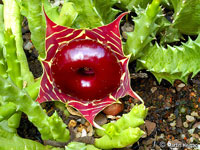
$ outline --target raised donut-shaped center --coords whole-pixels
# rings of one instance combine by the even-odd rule
[[[72,41],[65,45],[61,46],[59,50],[55,56],[51,68],[51,74],[53,79],[54,85],[64,93],[71,96],[81,100],[89,101],[94,100],[101,99],[107,96],[111,93],[118,89],[120,85],[120,80],[122,73],[122,68],[115,54],[111,50],[111,49],[93,40],[83,39],[85,40],[76,40]]]

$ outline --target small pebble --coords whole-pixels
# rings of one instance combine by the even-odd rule
[[[81,132],[77,132],[76,134],[76,138],[77,138],[81,137],[82,133]]]
[[[196,117],[198,117],[199,116],[197,112],[193,111],[191,114],[191,116]]]
[[[179,92],[184,86],[185,88],[185,84],[184,83],[180,83],[176,88],[176,90]]]
[[[107,115],[107,118],[110,119],[114,120],[115,118],[115,116],[111,115]]]
[[[84,124],[86,127],[90,126],[90,124],[87,120]]]
[[[175,125],[173,128],[172,126],[172,130],[176,130],[176,129]]]
[[[180,112],[181,113],[185,113],[186,112],[186,108],[185,107],[181,107]]]
[[[157,87],[152,87],[151,90],[152,94],[153,93],[157,90]]]
[[[172,112],[168,118],[169,121],[173,121],[176,117]]]
[[[190,141],[191,143],[195,140],[194,139],[193,137],[190,137]]]
[[[122,117],[118,115],[118,116],[115,117],[116,120],[120,119]]]
[[[196,122],[193,126],[192,128],[196,129],[194,128],[196,128],[200,129],[200,122]]]
[[[176,127],[182,127],[183,125],[181,117],[178,117],[176,120]]]
[[[196,119],[192,116],[188,115],[186,115],[186,118],[188,122],[194,122],[195,120]]]
[[[26,50],[30,50],[33,45],[29,40],[25,45],[24,48]]]
[[[86,120],[83,118],[81,118],[81,124],[85,124]]]
[[[92,126],[88,126],[86,129],[87,132],[89,132],[93,130]]]
[[[196,129],[189,129],[188,132],[189,134],[193,134],[195,130]]]
[[[163,97],[163,95],[159,95],[158,98],[160,101]]]
[[[69,124],[68,122],[68,127],[75,127],[77,124],[78,123],[74,120],[70,120]]]
[[[187,122],[183,122],[183,126],[186,128],[188,128],[188,126],[189,126]]]
[[[170,124],[171,127],[175,127],[176,125],[176,121],[174,121],[171,123]]]
[[[119,113],[123,111],[124,107],[124,104],[122,103],[115,103],[111,105],[106,107],[103,111],[103,113],[107,114],[105,115],[110,115],[115,116],[119,114]]]
[[[184,83],[180,83],[177,87],[181,88],[185,87],[185,84]]]
[[[76,122],[81,122],[81,118],[80,118],[76,120],[78,121]]]
[[[94,133],[93,132],[89,132],[88,135],[89,136],[93,136]]]
[[[111,120],[110,123],[115,123],[117,121],[115,120]]]
[[[158,136],[158,139],[162,139],[166,136],[163,134],[163,133],[159,135],[161,136]]]
[[[185,134],[181,134],[181,138],[184,139],[185,138]]]
[[[87,133],[85,129],[83,129],[82,132],[81,137],[87,136]]]
[[[85,126],[81,124],[80,125],[77,129],[78,132],[82,132],[83,129],[85,129]]]
[[[161,150],[161,148],[157,145],[155,145],[155,150]]]
[[[172,89],[169,90],[173,93],[176,93],[175,89],[170,88]]]
[[[106,116],[102,113],[100,113],[95,117],[95,121],[98,125],[102,126],[100,125],[106,124],[108,120]]]

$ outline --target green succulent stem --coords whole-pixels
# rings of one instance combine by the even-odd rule
[[[61,102],[57,101],[55,101],[55,107],[61,109],[59,110],[63,111],[63,115],[64,114],[67,119],[70,115],[69,111],[66,109],[66,105]]]
[[[27,114],[29,120],[37,127],[41,134],[43,140],[55,140],[61,142],[65,142],[69,140],[69,132],[66,128],[66,126],[58,115],[59,114],[55,113],[50,117],[48,117],[41,107],[40,104],[32,100],[25,90],[22,90],[17,87],[11,82],[7,80],[3,79],[0,75],[0,89],[3,102],[11,102],[15,104],[19,110]]]
[[[31,32],[31,39],[34,45],[38,51],[40,59],[41,58],[45,58],[46,54],[45,53],[45,19],[43,15],[42,6],[42,0],[16,0],[19,6],[21,14],[27,18],[29,24],[28,25]]]
[[[171,0],[172,3],[174,8],[173,23],[173,27],[178,29],[181,33],[189,35],[196,35],[200,33],[200,17],[199,13],[200,9],[200,1],[198,0]]]
[[[74,22],[78,15],[78,14],[73,3],[71,2],[64,2],[64,3],[61,9],[60,14],[57,20],[56,19],[56,23],[63,26],[67,26],[70,27]]]
[[[37,97],[39,92],[40,86],[41,78],[38,79],[31,85],[25,88],[28,93],[33,100],[35,100]]]
[[[23,43],[22,34],[21,27],[22,29],[21,22],[21,18],[19,6],[17,4],[15,0],[3,0],[4,4],[4,20],[5,30],[7,31],[11,29],[12,33],[14,34],[14,38],[16,42],[15,47],[16,45],[16,51],[17,59],[13,61],[20,63],[21,69],[20,69],[22,76],[23,81],[25,81],[29,84],[32,84],[34,80],[34,78],[32,74],[29,70],[29,68],[26,56],[23,49]],[[10,72],[13,70],[9,70]]]
[[[200,70],[200,64],[198,63],[200,56],[199,50],[200,48],[200,36],[198,36],[198,38],[194,41],[189,38],[189,39],[186,43],[182,43],[182,45],[180,46],[174,46],[172,47],[168,45],[167,48],[158,45],[157,43],[154,45],[149,46],[144,52],[144,56],[137,60],[137,67],[136,65],[137,70],[146,69],[154,74],[158,81],[159,83],[163,79],[165,79],[172,83],[177,79],[181,80],[186,83],[189,76],[192,72],[192,77],[194,77]]]
[[[70,142],[65,148],[65,150],[101,150],[97,148],[93,145],[89,145],[89,144],[86,145],[85,143],[77,142]]]
[[[61,148],[56,148],[48,145],[46,146],[45,146],[38,142],[27,139],[25,139],[20,137],[15,133],[11,133],[6,131],[0,127],[0,149],[3,150],[12,150],[10,149],[15,150],[65,150]]]
[[[7,69],[7,73],[8,75],[15,84],[15,85],[21,89],[23,88],[23,83],[21,75],[21,69],[20,62],[18,60],[16,52],[17,51],[16,46],[15,37],[12,33],[12,31],[8,29],[9,30],[5,31],[5,45],[6,55]],[[21,117],[21,112],[17,112],[16,114],[12,114],[14,115],[8,119],[8,126],[12,128],[18,128],[20,123]]]
[[[16,129],[19,127],[21,119],[21,115],[22,113],[23,112],[19,111],[17,112],[11,116],[8,120],[8,127]]]
[[[0,106],[0,122],[3,120],[10,118],[16,111],[16,105],[14,103],[10,102],[4,105]]]
[[[144,134],[144,130],[143,132],[140,128],[137,128],[139,127],[133,128],[130,127],[126,129],[121,132],[119,133],[121,134],[115,135],[115,136],[111,138],[107,135],[104,135],[103,137],[96,139],[95,138],[95,143],[94,145],[98,148],[104,149],[121,148],[128,146],[138,141],[140,137]]]
[[[106,130],[96,129],[96,133],[98,136],[102,136],[106,134],[112,137],[118,134],[122,131],[130,127],[134,128],[139,126],[143,124],[144,124],[144,119],[146,116],[148,111],[149,110],[145,108],[144,104],[139,104],[141,105],[135,105],[128,114],[125,114],[119,119],[114,123],[109,123],[102,126],[102,127]]]
[[[5,44],[6,56],[7,68],[7,72],[12,81],[20,88],[24,87],[23,86],[23,82],[21,76],[21,68],[20,63],[17,57],[16,51],[17,51],[16,47],[15,36],[13,35],[11,30],[9,29],[8,28],[5,32]]]
[[[142,56],[142,52],[145,47],[146,46],[150,43],[153,38],[152,36],[151,38],[152,33],[154,33],[158,27],[158,25],[154,23],[159,16],[158,14],[160,11],[160,6],[161,0],[153,0],[152,2],[147,8],[144,12],[135,10],[137,14],[138,12],[138,16],[135,20],[134,18],[135,27],[134,25],[134,31],[132,32],[128,32],[127,35],[127,41],[125,45],[125,54],[132,54],[131,60],[129,61],[132,61]],[[136,7],[135,9],[137,9]]]
[[[2,77],[7,78],[6,67],[6,65],[3,53],[4,43],[4,27],[3,12],[3,5],[0,4],[0,75],[2,75]]]

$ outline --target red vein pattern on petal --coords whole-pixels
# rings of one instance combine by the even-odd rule
[[[129,58],[124,55],[122,48],[122,44],[120,35],[119,26],[120,21],[124,15],[129,13],[123,13],[115,20],[111,23],[107,25],[92,29],[91,30],[87,29],[82,30],[80,29],[74,29],[58,25],[51,21],[48,17],[44,11],[47,27],[46,32],[46,47],[47,55],[46,59],[42,62],[44,69],[43,77],[42,77],[40,90],[39,95],[36,101],[40,103],[54,100],[61,101],[64,103],[68,103],[68,105],[73,107],[79,111],[93,126],[94,124],[94,117],[101,111],[106,107],[111,104],[116,102],[119,98],[123,97],[129,94],[135,98],[139,98],[135,95],[130,86],[130,80],[128,68],[128,62]],[[52,78],[51,71],[51,64],[53,59],[56,54],[61,48],[64,45],[68,43],[73,40],[77,40],[78,39],[90,39],[95,40],[102,44],[107,46],[115,53],[118,60],[122,67],[123,73],[121,79],[121,84],[115,92],[111,93],[106,97],[102,99],[98,100],[90,101],[82,101],[64,93],[54,85]]]

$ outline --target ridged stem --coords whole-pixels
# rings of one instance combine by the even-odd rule
[[[63,150],[63,148],[57,148],[50,146],[47,145],[45,146],[38,142],[30,140],[31,139],[25,139],[20,137],[15,133],[11,133],[6,131],[0,127],[0,149],[3,150]]]
[[[66,128],[66,126],[58,115],[59,114],[55,113],[50,117],[48,117],[41,107],[40,104],[32,100],[30,96],[27,94],[25,90],[22,90],[17,87],[11,82],[4,79],[0,76],[0,89],[1,93],[0,94],[3,98],[1,99],[5,102],[11,102],[15,103],[18,109],[19,110],[27,114],[29,120],[37,127],[41,134],[43,140],[55,140],[61,142],[65,142],[69,140],[69,132]]]
[[[21,68],[20,63],[17,57],[16,50],[17,52],[15,40],[15,36],[13,35],[11,30],[7,29],[7,31],[5,31],[5,44],[6,56],[7,68],[7,72],[12,81],[20,88],[24,87],[23,86],[23,82],[21,76]]]
[[[0,4],[0,75],[5,78],[7,78],[6,67],[5,58],[4,60],[3,52],[4,38],[4,28],[3,13],[3,5]]]
[[[160,7],[159,6],[161,2],[161,0],[153,0],[153,2],[149,5],[145,11],[146,12],[140,12],[142,13],[137,15],[139,15],[138,18],[134,19],[135,26],[134,27],[134,31],[132,32],[128,32],[127,34],[128,38],[125,47],[125,54],[132,54],[131,61],[140,57],[142,53],[143,52],[141,52],[148,43],[153,39],[151,36],[152,33],[157,29],[158,25],[155,24],[155,21],[158,17],[158,12],[160,11]]]
[[[25,88],[28,93],[33,100],[35,100],[37,97],[39,92],[40,86],[41,78],[38,79],[31,85]]]
[[[26,56],[23,49],[23,43],[21,27],[21,19],[22,19],[20,14],[20,10],[15,0],[3,0],[4,4],[4,18],[5,30],[11,30],[15,37],[16,45],[16,49],[17,59],[13,61],[18,61],[20,64],[21,68],[21,72],[23,80],[24,82],[25,80],[28,84],[28,85],[33,83],[34,82],[34,78],[32,74],[29,70],[29,68]]]
[[[0,122],[3,120],[10,118],[16,111],[16,105],[13,103],[10,102],[2,106],[0,106]]]
[[[31,32],[31,39],[33,43],[39,54],[40,59],[41,58],[45,58],[45,23],[45,19],[43,15],[42,0],[16,0],[20,8],[20,11],[22,15],[26,17],[28,21],[28,25]]]
[[[63,26],[67,26],[70,27],[73,23],[78,15],[78,14],[75,9],[74,6],[74,4],[70,2],[64,2],[64,3],[61,9],[60,14],[57,20],[56,19],[56,23]]]
[[[144,118],[146,117],[148,109],[147,110],[143,104],[141,104],[133,107],[131,111],[127,114],[125,114],[119,119],[114,123],[109,123],[102,126],[105,130],[96,129],[96,134],[99,136],[105,136],[103,135],[107,134],[111,136],[114,136],[124,130],[130,127],[134,128],[139,126],[143,124],[144,124]]]

